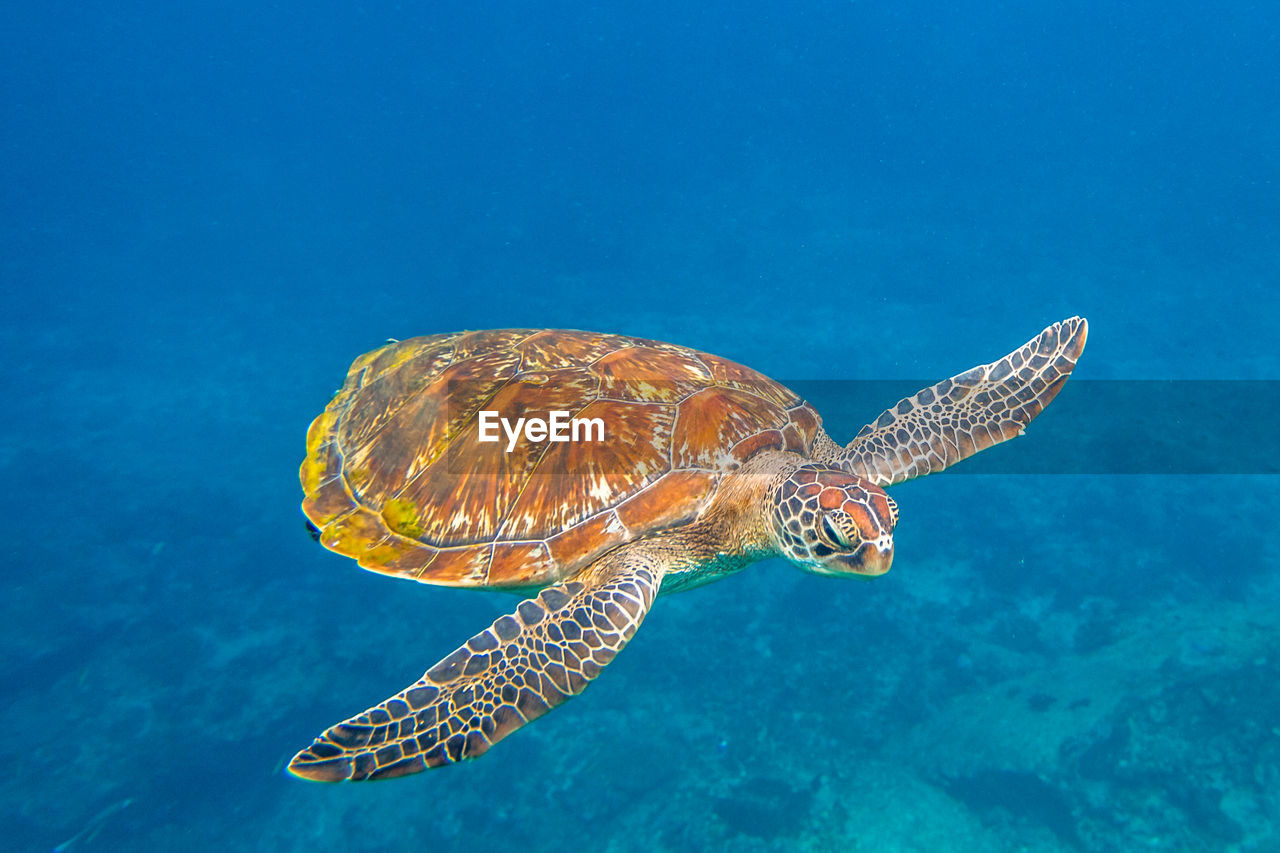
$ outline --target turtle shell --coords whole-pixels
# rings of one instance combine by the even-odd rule
[[[307,456],[300,469],[305,511],[327,548],[357,559],[364,568],[430,583],[457,586],[538,587],[567,578],[608,550],[660,530],[689,523],[709,504],[722,477],[764,449],[788,449],[807,455],[821,423],[818,414],[788,388],[732,361],[676,345],[609,334],[558,330],[494,330],[431,336],[391,343],[356,359],[344,385],[309,429]],[[550,418],[552,411],[603,422],[603,433],[585,429],[577,441],[533,441],[523,432],[508,453],[508,435],[493,419]],[[497,440],[481,441],[481,413],[486,411],[490,438],[496,429]]]

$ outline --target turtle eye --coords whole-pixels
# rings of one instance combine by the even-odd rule
[[[852,549],[852,544],[843,531],[832,520],[825,512],[822,516],[822,525],[827,538],[832,544],[845,549]]]

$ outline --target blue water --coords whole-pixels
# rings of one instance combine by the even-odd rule
[[[781,379],[938,379],[1000,356],[1061,317],[1087,315],[1092,333],[1076,379],[1275,379],[1280,242],[1280,14],[1268,3],[929,4],[683,4],[376,4],[46,3],[8,11],[0,31],[0,338],[3,342],[0,511],[5,583],[0,609],[4,845],[15,850],[597,850],[1280,850],[1280,560],[1276,477],[1091,473],[928,477],[893,489],[902,510],[894,571],[867,584],[812,577],[775,560],[693,593],[660,599],[635,641],[587,693],[467,765],[382,784],[319,786],[288,777],[281,765],[323,728],[397,690],[513,604],[513,598],[389,581],[313,545],[301,524],[296,474],[306,430],[355,357],[388,338],[499,326],[590,328],[669,340],[728,356]],[[846,441],[877,409],[827,420]],[[1171,443],[1212,444],[1222,433],[1196,428]],[[1253,431],[1275,430],[1276,412],[1260,410]],[[1043,417],[1069,416],[1068,392]],[[1180,418],[1149,429],[1178,436]]]

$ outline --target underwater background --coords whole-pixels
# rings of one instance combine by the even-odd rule
[[[617,851],[1280,850],[1280,576],[1276,329],[1280,294],[1280,7],[1242,2],[581,4],[52,3],[7,8],[0,32],[0,338],[2,342],[0,700],[10,730],[0,746],[4,849]],[[378,577],[312,543],[297,507],[305,432],[358,355],[391,338],[500,326],[585,328],[670,340],[743,362],[810,395],[841,442],[901,395],[1013,350],[1051,321],[1086,315],[1091,339],[1073,380],[1026,436],[951,471],[893,488],[901,513],[893,571],[868,583],[814,577],[772,560],[718,584],[659,600],[633,643],[587,692],[471,763],[392,782],[325,786],[290,778],[282,765],[324,728],[397,691],[516,602],[510,595],[430,587]]]

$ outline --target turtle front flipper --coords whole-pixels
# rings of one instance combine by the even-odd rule
[[[577,694],[610,662],[635,633],[658,591],[663,573],[660,561],[631,546],[605,556],[570,581],[544,589],[428,670],[418,682],[367,711],[330,728],[291,760],[288,770],[301,777],[321,781],[360,780],[401,776],[480,755],[500,739]]]
[[[936,472],[991,446],[1021,434],[1026,425],[1052,401],[1066,381],[1084,347],[1087,335],[1087,320],[1074,317],[1052,325],[1016,351],[992,363],[975,367],[903,400],[863,428],[844,450],[837,453],[831,464],[885,487],[914,477]]]

